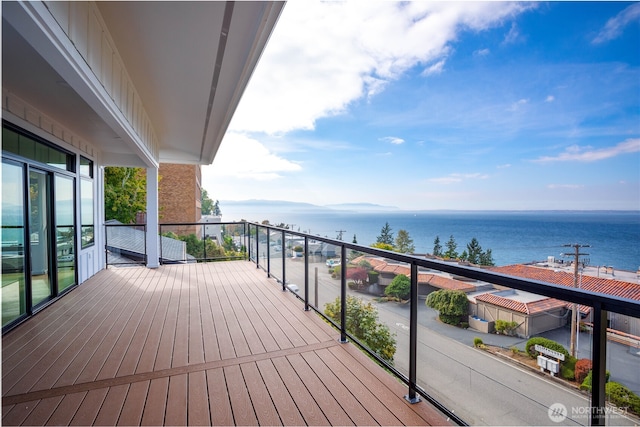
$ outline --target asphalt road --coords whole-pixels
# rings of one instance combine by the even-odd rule
[[[471,425],[589,425],[589,402],[587,396],[537,372],[517,366],[481,350],[473,348],[473,337],[480,336],[486,344],[524,349],[526,339],[481,333],[445,325],[437,320],[437,313],[425,305],[422,299],[418,305],[418,383],[437,400],[449,408],[454,408],[456,414]],[[378,308],[380,320],[389,326],[396,335],[397,351],[394,361],[396,368],[403,372],[408,372],[409,325],[409,306],[392,303],[374,303]],[[608,363],[614,380],[619,376],[623,383],[631,388],[640,383],[640,358],[626,347],[611,342],[608,346]],[[320,308],[340,295],[339,281],[331,278],[324,263],[316,263],[310,266],[310,302],[314,302],[314,269],[318,267],[319,300],[317,304]],[[287,259],[287,282],[298,284],[300,296],[304,291],[304,263],[302,259]],[[611,411],[607,425],[638,425],[638,420],[629,418],[619,411]],[[543,335],[562,343],[565,336],[568,344],[568,329],[559,329]],[[584,338],[580,343],[579,354],[588,357],[590,340]],[[272,273],[281,277],[281,260],[272,264]],[[367,300],[373,301],[373,296],[356,293]]]

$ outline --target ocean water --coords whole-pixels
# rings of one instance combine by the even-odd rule
[[[358,243],[367,247],[375,241],[386,221],[390,224],[394,237],[401,228],[407,231],[414,242],[416,253],[432,253],[435,239],[438,235],[443,249],[452,234],[457,244],[457,252],[461,254],[474,236],[484,250],[491,249],[495,265],[505,265],[547,260],[548,255],[559,259],[572,260],[573,256],[561,256],[562,253],[574,253],[574,249],[562,245],[569,244],[591,245],[579,251],[588,254],[582,257],[590,266],[611,266],[618,270],[637,271],[640,267],[640,211],[538,211],[516,212],[511,211],[473,212],[413,212],[397,211],[393,212],[355,213],[343,211],[310,211],[297,212],[292,209],[288,212],[263,212],[262,217],[274,224],[282,223],[293,224],[293,230],[334,238],[343,230],[343,240],[352,242],[355,234]],[[246,212],[226,214],[223,209],[223,221],[229,221],[233,215],[249,219],[257,215]]]

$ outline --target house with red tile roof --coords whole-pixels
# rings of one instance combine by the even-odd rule
[[[574,286],[574,274],[538,266],[519,264],[499,267],[490,267],[491,271],[512,276],[525,278],[570,287]],[[596,277],[582,274],[579,280],[579,288],[590,291],[640,301],[640,284],[609,278]],[[640,336],[640,318],[627,316],[616,313],[609,313],[608,325],[610,329],[635,336]],[[582,321],[591,323],[591,307],[580,305],[579,309]],[[572,304],[563,302],[569,311]]]

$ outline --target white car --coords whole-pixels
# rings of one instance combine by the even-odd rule
[[[337,259],[330,259],[326,261],[326,265],[329,267],[335,267],[341,265],[341,261]]]

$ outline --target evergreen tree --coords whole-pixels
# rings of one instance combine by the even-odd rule
[[[433,256],[440,257],[442,257],[443,253],[442,252],[442,245],[441,247],[439,236],[436,236],[435,240],[434,241]]]
[[[445,258],[453,259],[457,259],[458,258],[458,254],[456,251],[457,247],[457,243],[456,243],[453,235],[451,235],[450,238],[445,245],[447,249],[445,253],[443,254]]]
[[[495,265],[492,256],[492,251],[491,249],[487,249],[486,251],[481,254],[479,260],[479,264],[485,266],[491,266]]]
[[[408,253],[410,254],[415,252],[415,247],[413,243],[413,239],[409,235],[407,231],[403,229],[398,231],[397,236],[395,240],[395,248],[397,252],[404,253]]]
[[[216,200],[213,205],[213,215],[220,216],[222,215],[221,210],[219,206],[219,202],[220,201]]]
[[[356,234],[354,234],[352,242],[353,244],[357,244],[358,243],[357,241]]]
[[[393,246],[394,242],[394,239],[393,235],[392,230],[388,222],[387,221],[381,230],[381,234],[377,237],[376,242],[377,243],[387,244]]]
[[[471,241],[467,245],[467,249],[468,255],[467,259],[470,263],[475,264],[480,264],[480,258],[483,252],[481,247],[477,239],[474,236]]]

